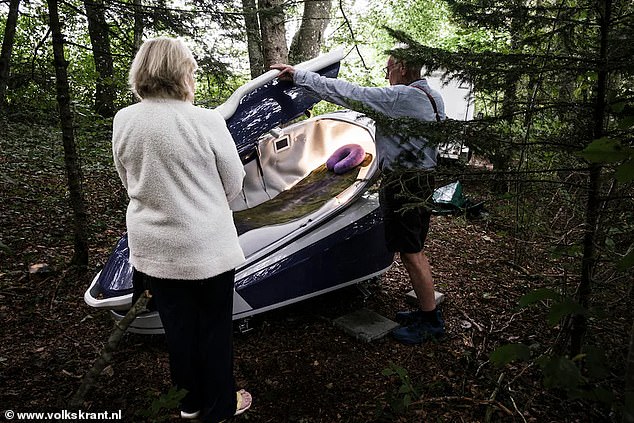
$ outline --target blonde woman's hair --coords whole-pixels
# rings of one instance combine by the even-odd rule
[[[194,80],[193,75],[197,65],[192,53],[182,40],[174,38],[160,37],[146,41],[142,44],[133,61],[129,74],[129,82],[132,92],[140,99],[149,97],[170,98],[193,101]]]

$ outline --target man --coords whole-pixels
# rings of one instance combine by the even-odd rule
[[[397,340],[409,344],[419,344],[427,340],[440,337],[445,334],[444,323],[435,303],[434,288],[429,262],[423,248],[428,231],[431,214],[429,208],[419,204],[415,208],[403,207],[412,202],[411,198],[429,200],[433,192],[433,170],[436,165],[436,148],[427,146],[427,141],[417,136],[390,133],[377,122],[376,141],[379,166],[383,174],[380,192],[380,201],[386,228],[385,235],[388,249],[399,253],[408,273],[419,303],[419,310],[397,313],[397,319],[405,325],[391,332]],[[440,94],[430,88],[425,79],[421,79],[421,66],[390,56],[385,71],[390,87],[363,87],[343,80],[323,77],[316,73],[294,68],[285,64],[277,64],[270,67],[281,71],[278,78],[292,81],[324,100],[353,109],[356,102],[390,118],[412,118],[423,121],[441,120],[445,118],[444,103]]]

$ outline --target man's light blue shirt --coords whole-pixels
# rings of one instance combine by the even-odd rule
[[[445,111],[443,99],[439,92],[431,89],[425,79],[418,80],[409,85],[395,85],[387,87],[364,87],[339,79],[325,77],[313,72],[297,69],[294,73],[294,82],[322,99],[344,107],[354,109],[354,105],[349,101],[358,102],[390,118],[413,118],[423,121],[436,121],[436,115],[430,99],[424,91],[414,86],[427,90],[434,99],[440,118],[445,120]],[[376,133],[376,143],[380,169],[393,169],[398,167],[415,168],[430,170],[436,166],[437,148],[427,146],[427,140],[421,137],[406,136],[402,134],[386,133],[377,124]]]

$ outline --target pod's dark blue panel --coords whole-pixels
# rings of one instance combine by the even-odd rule
[[[261,135],[274,128],[295,119],[319,101],[316,97],[309,95],[305,89],[295,86],[291,82],[275,79],[243,97],[235,113],[227,121],[228,128],[234,139],[243,162],[248,162],[257,140]],[[317,72],[327,77],[333,78],[338,75],[340,64],[336,63]]]
[[[394,254],[388,251],[385,245],[383,224],[379,209],[323,239],[272,265],[236,282],[235,290],[256,310],[324,290],[383,270],[393,262]]]
[[[113,252],[102,270],[97,283],[100,286],[103,296],[107,298],[125,295],[133,292],[133,268],[129,262],[129,251],[127,234],[125,234],[118,242]]]

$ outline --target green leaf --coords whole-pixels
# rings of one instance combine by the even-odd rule
[[[0,251],[4,251],[7,254],[12,254],[12,252],[10,248],[6,245],[0,241]]]
[[[411,405],[412,401],[411,395],[407,394],[403,397],[403,404],[405,408],[407,408]]]
[[[489,359],[495,366],[501,367],[509,363],[518,359],[523,360],[528,360],[530,357],[530,351],[529,347],[523,344],[508,344],[497,348],[489,355]]]
[[[533,291],[521,297],[519,301],[519,307],[526,307],[537,302],[548,299],[556,300],[560,300],[560,295],[555,291],[551,289],[546,288],[542,288]]]
[[[599,348],[595,346],[588,346],[584,349],[586,350],[585,361],[585,366],[588,372],[588,376],[592,378],[602,378],[608,375],[609,371],[605,364],[607,363],[607,359],[604,350]]]
[[[624,101],[620,101],[616,103],[615,103],[610,106],[611,110],[615,113],[621,113],[624,109],[627,103]]]
[[[618,122],[618,128],[623,130],[628,129],[634,126],[634,116],[627,116],[623,118]]]
[[[578,154],[587,160],[594,163],[615,163],[626,159],[631,153],[630,149],[624,148],[618,140],[611,139],[607,137],[604,137],[593,141],[583,150]]]
[[[630,160],[618,166],[615,172],[615,177],[619,183],[624,183],[634,181],[634,159],[630,159]]]
[[[634,267],[634,248],[631,248],[629,252],[617,263],[617,270],[622,271],[624,271],[632,267]]]
[[[572,314],[586,314],[587,310],[581,306],[578,302],[571,300],[566,300],[559,302],[552,305],[548,314],[548,323],[553,326],[557,324],[563,317]]]
[[[582,376],[578,368],[573,361],[561,356],[556,356],[552,357],[542,357],[538,362],[542,368],[544,376],[544,385],[548,388],[563,388],[569,392],[574,390],[580,386],[585,380]]]
[[[602,387],[598,387],[591,391],[591,395],[592,395],[591,399],[602,403],[606,406],[609,407],[613,404],[616,399],[615,395],[610,391]]]
[[[386,368],[380,373],[384,376],[391,376],[395,374],[395,373],[392,369]]]

